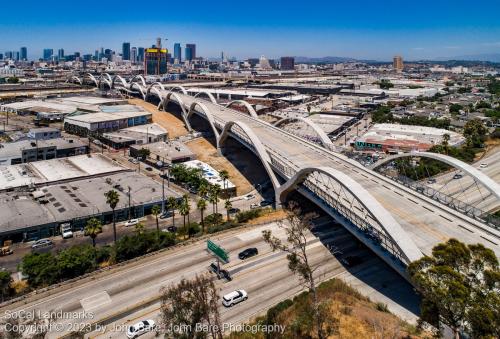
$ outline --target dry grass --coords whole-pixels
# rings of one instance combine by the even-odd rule
[[[150,103],[145,102],[141,99],[130,99],[127,101],[131,104],[139,106],[143,108],[152,114],[153,122],[157,123],[168,131],[169,138],[175,138],[179,136],[187,135],[188,131],[185,126],[183,121],[177,118],[177,117],[170,113],[158,110],[156,106]]]
[[[243,195],[250,192],[254,189],[250,182],[245,178],[233,164],[224,157],[219,155],[215,147],[207,140],[203,138],[197,138],[197,139],[186,142],[186,145],[196,154],[198,159],[210,165],[218,171],[226,170],[229,174],[229,179],[236,187],[237,191],[237,195]]]
[[[285,211],[283,209],[279,210],[275,210],[269,209],[260,216],[247,222],[248,225],[253,225],[267,223],[285,219],[287,215]]]

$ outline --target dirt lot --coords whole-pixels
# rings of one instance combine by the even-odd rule
[[[210,142],[203,138],[199,138],[185,143],[197,156],[199,160],[209,164],[218,171],[225,170],[229,172],[229,180],[237,187],[237,195],[243,195],[253,190],[253,186],[251,184],[238,170],[235,166],[224,157],[219,155],[215,147]]]
[[[127,101],[131,104],[136,105],[142,107],[149,112],[153,113],[153,122],[157,123],[168,131],[169,138],[175,138],[179,136],[187,135],[188,131],[184,125],[184,122],[172,114],[161,111],[158,110],[156,106],[150,103],[145,102],[141,99],[130,99]]]

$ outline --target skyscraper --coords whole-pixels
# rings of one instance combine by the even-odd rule
[[[54,55],[53,49],[44,49],[43,54],[43,59],[46,61],[50,61],[52,59],[53,53]]]
[[[20,59],[20,53],[21,52],[17,51],[12,53],[14,53],[14,55],[13,59],[15,59],[17,61],[21,60]]]
[[[161,75],[167,73],[167,56],[168,52],[167,49],[151,48],[145,49],[144,73],[146,75]]]
[[[20,50],[20,59],[23,61],[27,61],[27,47],[21,47]]]
[[[281,57],[280,63],[281,65],[281,70],[294,70],[294,61],[295,63],[294,57]]]
[[[174,59],[177,60],[178,63],[181,63],[182,61],[182,55],[181,44],[179,43],[175,43],[174,46]]]
[[[195,59],[196,59],[196,44],[186,44],[186,60],[191,61]],[[188,53],[188,49],[190,49],[190,56],[189,58],[187,57]]]
[[[0,53],[0,60],[3,60],[3,55],[4,54]]]
[[[63,50],[62,48],[58,50],[58,60],[61,61],[63,60],[65,56],[64,52],[64,48]]]
[[[144,62],[145,49],[143,47],[139,47],[138,49],[138,53],[137,58],[138,58],[138,62]]]
[[[161,42],[161,38],[158,37],[156,40],[156,44],[155,47],[159,49],[161,49],[162,45]]]
[[[399,72],[403,71],[404,67],[403,60],[401,56],[394,56],[393,61],[393,68],[397,71]]]
[[[137,63],[137,49],[136,47],[132,47],[131,50],[131,62],[133,63]]]
[[[130,43],[128,42],[124,42],[122,45],[122,60],[130,60]]]

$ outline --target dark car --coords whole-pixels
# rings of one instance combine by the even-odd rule
[[[464,176],[461,174],[455,174],[453,177],[453,179],[460,179]]]
[[[173,213],[173,211],[171,210],[167,211],[164,212],[164,213],[160,215],[160,219],[164,219],[167,218],[172,217]]]
[[[273,202],[269,200],[264,200],[260,202],[260,206],[263,207],[269,206],[272,205]]]
[[[219,278],[223,278],[227,280],[228,281],[232,281],[232,278],[230,274],[227,270],[221,269],[220,272]]]
[[[258,254],[258,252],[257,248],[248,248],[238,254],[239,259],[243,260],[250,257],[254,256]]]
[[[362,259],[358,256],[348,256],[346,257],[341,259],[341,262],[348,267],[353,267],[358,265],[362,263]]]
[[[151,171],[154,170],[150,167],[146,167],[145,170],[147,171]]]
[[[240,209],[238,208],[232,208],[228,210],[229,214],[235,214],[240,212]]]

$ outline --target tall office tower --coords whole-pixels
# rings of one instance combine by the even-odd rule
[[[75,58],[77,58],[81,57],[81,53],[79,52],[75,52],[74,54]]]
[[[130,43],[128,42],[124,42],[122,45],[122,60],[130,60]]]
[[[161,49],[162,45],[161,42],[161,38],[158,37],[156,40],[156,45],[155,47],[159,49]]]
[[[58,49],[58,60],[60,61],[64,60],[65,56],[64,49],[60,48],[62,49]]]
[[[181,44],[179,43],[175,43],[174,46],[174,58],[178,64],[182,62],[182,53]]]
[[[149,48],[145,50],[144,73],[146,75],[161,75],[167,73],[167,56],[168,52],[167,49],[153,48]]]
[[[12,52],[10,51],[6,51],[5,54],[5,59],[12,59]]]
[[[94,55],[93,57],[94,61],[99,61],[100,57],[99,59],[99,50],[95,50]]]
[[[52,59],[53,53],[54,55],[53,49],[44,49],[43,54],[43,59],[46,61],[50,61]]]
[[[12,52],[14,53],[14,57],[13,59],[17,61],[21,60],[20,59],[20,52],[16,51],[17,52]]]
[[[403,60],[401,56],[394,56],[393,61],[393,68],[399,72],[403,71],[404,67]]]
[[[109,61],[111,61],[113,52],[112,51],[111,49],[105,49],[104,52],[104,57]]]
[[[23,61],[27,61],[27,47],[21,47],[20,50],[20,59]]]
[[[281,65],[281,70],[294,70],[295,62],[294,57],[281,57],[280,63]]]
[[[196,44],[186,44],[186,51],[189,48],[191,51],[191,57],[189,60],[186,56],[186,60],[192,61],[192,60],[196,59]]]
[[[131,59],[130,59],[132,63],[137,63],[137,49],[136,47],[132,47],[131,50]]]
[[[0,53],[0,60],[3,60],[3,56],[4,57],[2,53]]]
[[[143,47],[139,47],[138,49],[138,53],[137,58],[138,58],[138,62],[144,62],[145,49]]]

